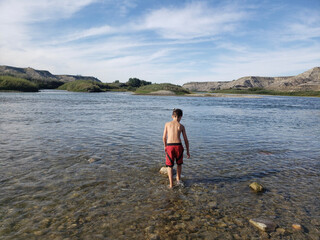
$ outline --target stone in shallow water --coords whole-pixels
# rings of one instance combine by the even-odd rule
[[[279,233],[280,235],[284,235],[288,232],[283,228],[277,228],[277,233]]]
[[[94,158],[90,158],[88,161],[89,163],[93,163],[97,161],[98,160]]]
[[[145,227],[145,232],[148,234],[150,234],[154,233],[155,229],[155,227],[154,226],[150,226],[146,228]]]
[[[250,219],[249,222],[256,227],[261,230],[266,232],[269,231],[267,232],[271,231],[274,231],[277,226],[277,224],[276,224],[270,220],[266,219]]]
[[[302,230],[302,226],[300,224],[294,223],[293,225],[292,223],[292,228],[295,230],[301,231]]]
[[[167,167],[162,167],[159,172],[161,173],[159,174],[167,175],[168,174],[167,169]]]
[[[265,191],[265,188],[260,184],[256,182],[254,182],[252,183],[248,186],[256,192],[261,192]]]
[[[159,170],[160,174],[167,175],[168,175],[167,167],[161,167],[160,172]],[[174,176],[176,172],[174,168],[173,170],[173,174]]]
[[[152,240],[159,240],[160,239],[159,235],[155,234],[150,234],[149,239]]]
[[[217,203],[215,202],[209,202],[208,205],[209,208],[213,208],[213,209],[217,208]]]

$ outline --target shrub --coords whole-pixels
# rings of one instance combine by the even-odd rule
[[[144,80],[141,80],[137,78],[129,78],[128,82],[126,84],[130,87],[132,87],[137,88],[143,86],[152,84],[150,83],[152,82],[148,82]]]
[[[32,92],[37,92],[39,89],[37,85],[25,79],[13,77],[11,76],[0,76],[0,90],[5,91],[13,91]]]
[[[157,91],[164,90],[171,91],[178,95],[190,94],[190,91],[178,85],[171,84],[167,83],[162,83],[164,84],[154,84],[143,86],[137,89],[135,93],[140,94],[146,94]]]
[[[107,88],[107,86],[102,83],[97,82],[93,81],[85,80],[74,80],[76,81],[69,82],[64,84],[57,89],[62,90],[64,90],[76,92],[101,92],[105,90],[102,90]]]

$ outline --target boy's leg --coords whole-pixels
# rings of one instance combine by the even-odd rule
[[[182,167],[181,163],[180,165],[177,165],[177,173],[176,180],[179,181],[180,181],[181,177]]]
[[[169,178],[170,188],[174,187],[173,186],[173,167],[167,167],[168,176]]]

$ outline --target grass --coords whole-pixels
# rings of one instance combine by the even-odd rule
[[[164,84],[154,84],[143,86],[139,88],[134,92],[137,94],[150,94],[150,93],[162,90],[171,91],[178,95],[190,94],[191,92],[188,90],[178,85],[175,85],[167,83],[162,83]]]
[[[280,91],[268,90],[260,88],[252,88],[250,89],[234,89],[220,90],[210,91],[213,93],[218,93],[237,94],[248,94],[267,95],[287,96],[301,96],[316,97],[320,97],[320,91],[293,91],[295,92]]]
[[[37,85],[25,79],[9,76],[0,76],[0,91],[12,91],[31,92],[37,92],[39,89]]]
[[[95,81],[85,80],[77,80],[75,81],[69,82],[64,84],[57,89],[60,90],[64,90],[76,92],[99,92],[112,91],[116,92],[135,91],[136,89],[137,88],[133,88],[125,84],[121,83],[104,83]]]
[[[102,92],[107,90],[108,89],[107,85],[95,81],[83,80],[77,80],[75,81],[69,82],[64,84],[57,89],[60,90],[64,90],[76,92]]]

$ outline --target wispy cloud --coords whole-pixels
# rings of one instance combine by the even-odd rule
[[[6,22],[23,23],[23,24],[30,23],[39,22],[52,19],[62,18],[66,18],[71,17],[74,13],[78,11],[84,7],[94,2],[96,2],[99,0],[67,0],[69,1],[61,0],[34,0],[30,1],[12,0],[2,0],[0,3],[0,17],[2,21]]]
[[[242,20],[245,16],[244,12],[232,6],[226,6],[215,8],[216,9],[209,7],[206,3],[200,2],[193,2],[186,5],[182,8],[163,8],[155,10],[146,15],[141,24],[137,29],[154,31],[164,38],[169,39],[186,39],[203,37],[212,36],[226,32],[233,31],[238,24],[238,21]]]
[[[287,27],[283,34],[284,34],[283,39],[281,40],[288,41],[297,41],[312,40],[316,38],[320,38],[320,11],[309,11],[307,12],[303,11],[294,18],[292,22],[287,23]]]

